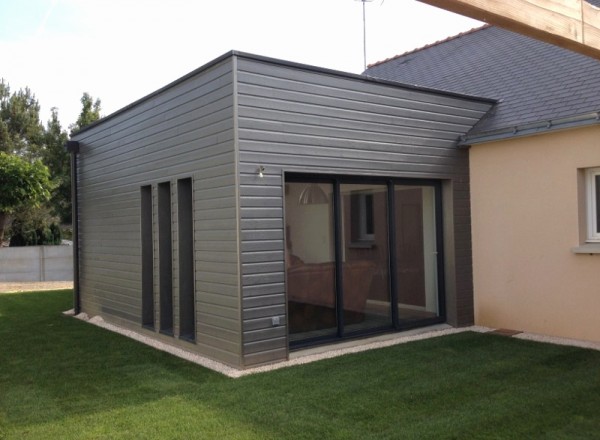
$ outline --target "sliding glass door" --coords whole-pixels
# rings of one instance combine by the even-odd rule
[[[388,229],[388,189],[386,184],[357,183],[347,184],[342,183],[340,187],[342,220],[341,224],[342,232],[341,236],[343,285],[342,307],[343,307],[344,334],[380,328],[389,328],[392,324],[390,307]]]
[[[288,307],[288,327],[291,342],[304,339],[335,336],[338,330],[337,313],[337,301],[335,277],[335,265],[333,193],[333,184],[313,182],[309,183],[291,182],[286,184],[286,264]]]
[[[329,178],[321,180],[294,175],[287,176],[285,188],[286,281],[287,285],[289,339],[293,345],[378,331],[411,327],[443,320],[443,294],[439,277],[441,260],[441,246],[439,185],[435,182],[342,178]]]

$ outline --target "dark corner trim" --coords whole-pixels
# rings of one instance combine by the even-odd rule
[[[78,222],[79,218],[78,211],[78,206],[77,163],[77,155],[80,151],[80,143],[77,141],[67,141],[65,144],[65,148],[71,155],[71,189],[72,211],[73,245],[73,298],[74,312],[76,315],[80,313],[80,293],[79,270],[79,233]]]

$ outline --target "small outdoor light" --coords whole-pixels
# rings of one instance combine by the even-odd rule
[[[261,180],[264,176],[265,167],[261,165],[262,166],[259,166],[257,170],[259,178],[261,178]]]

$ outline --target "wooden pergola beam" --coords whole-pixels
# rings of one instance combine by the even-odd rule
[[[424,3],[466,16],[572,50],[595,58],[600,60],[600,9],[595,7],[583,0],[417,0]]]

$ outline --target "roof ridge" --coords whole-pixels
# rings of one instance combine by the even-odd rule
[[[433,42],[423,46],[405,52],[367,65],[367,68],[371,68],[402,57],[436,46],[445,43],[463,36],[488,28],[493,26],[487,23],[483,25],[460,33],[456,35],[450,36],[444,39]]]

